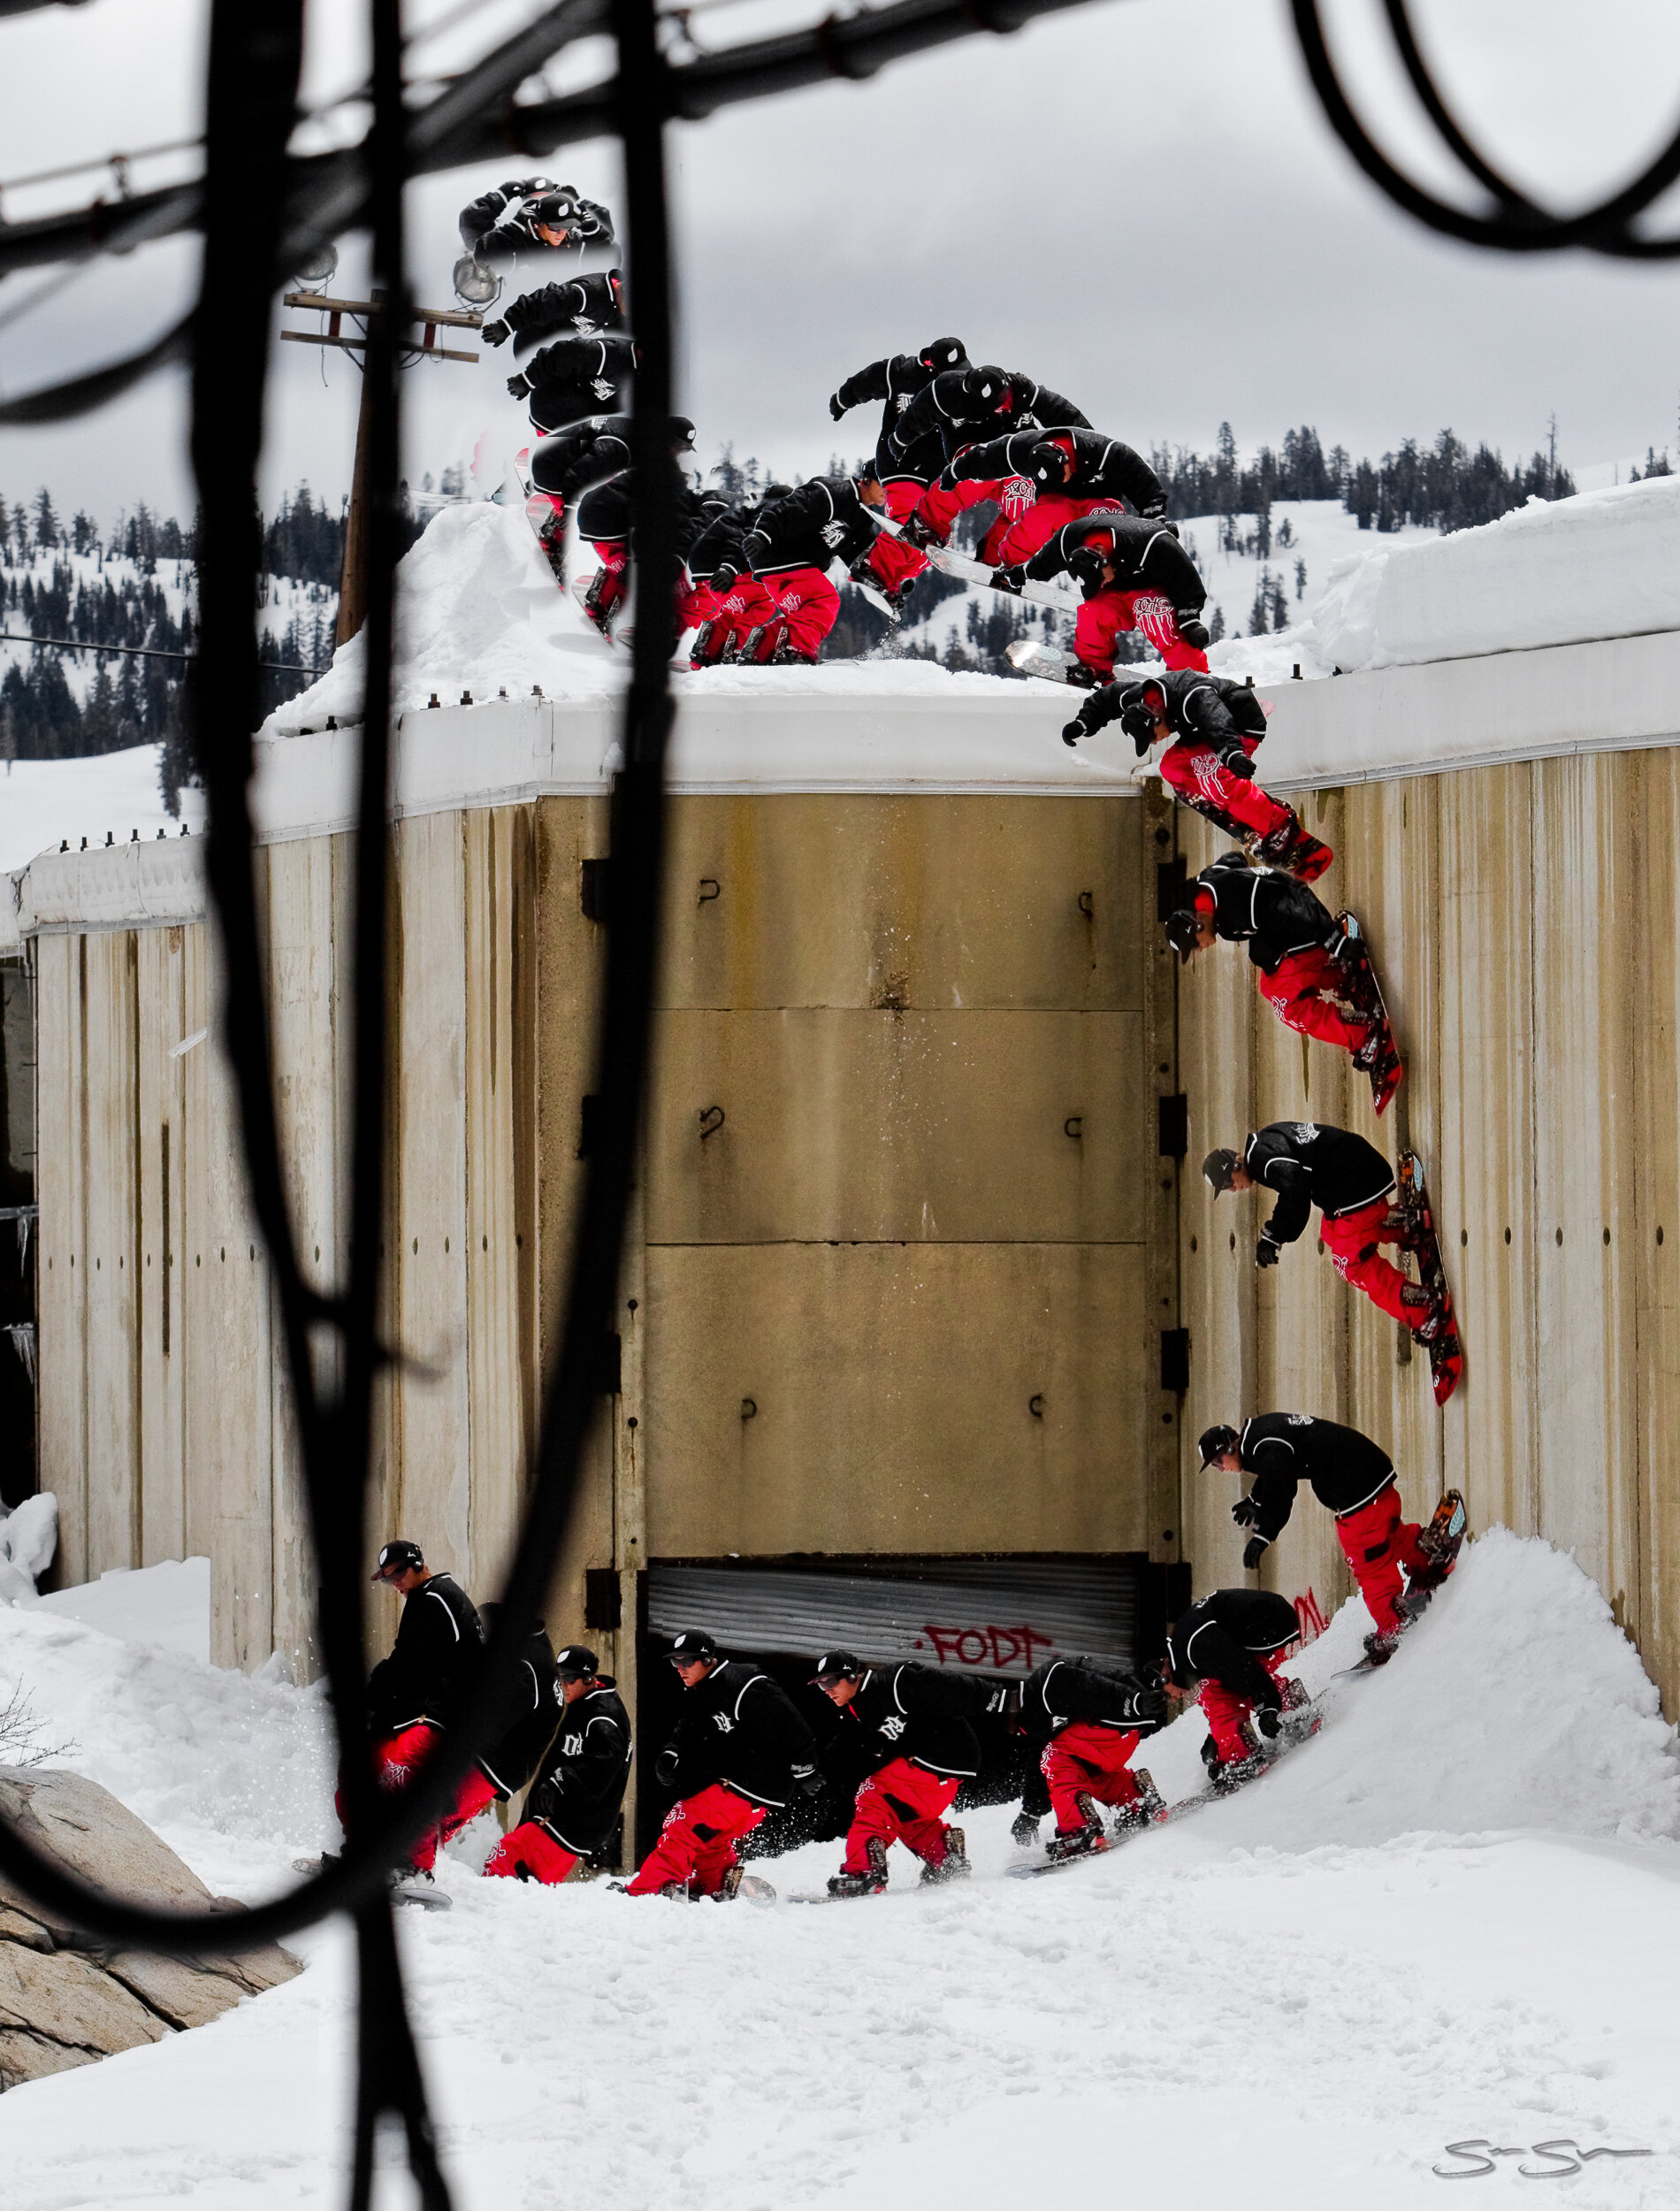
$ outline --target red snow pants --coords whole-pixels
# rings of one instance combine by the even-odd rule
[[[885,589],[893,590],[925,572],[930,565],[927,554],[888,532],[877,536],[867,557],[867,566]]]
[[[1223,1764],[1252,1756],[1255,1747],[1243,1732],[1243,1723],[1255,1708],[1253,1701],[1238,1694],[1211,1678],[1203,1678],[1199,1686],[1198,1701]],[[1287,1648],[1274,1652],[1252,1654],[1268,1674],[1275,1679],[1287,1655]]]
[[[760,578],[785,628],[786,640],[792,651],[809,660],[817,659],[822,644],[837,618],[840,605],[839,593],[823,572],[813,566],[771,574]]]
[[[609,622],[625,598],[629,585],[629,547],[626,539],[591,540],[602,576],[597,604],[599,619]]]
[[[1136,1730],[1120,1731],[1077,1719],[1060,1731],[1044,1748],[1039,1763],[1048,1788],[1058,1832],[1066,1835],[1085,1824],[1074,1798],[1081,1791],[1107,1804],[1123,1806],[1134,1802],[1141,1792],[1127,1765],[1142,1737]]]
[[[741,576],[729,592],[720,597],[708,585],[695,585],[690,606],[704,603],[705,612],[691,612],[688,618],[700,624],[710,618],[717,624],[708,642],[706,662],[717,662],[732,646],[739,647],[752,630],[774,623],[775,605],[761,584],[751,576]],[[766,639],[773,646],[773,639]]]
[[[765,1809],[752,1804],[722,1783],[714,1783],[675,1804],[666,1817],[659,1840],[628,1886],[628,1894],[654,1894],[668,1883],[687,1884],[706,1896],[716,1894],[726,1871],[737,1862],[734,1843],[761,1824],[767,1816]]]
[[[1177,738],[1169,746],[1159,762],[1161,777],[1185,802],[1200,812],[1210,807],[1264,836],[1276,830],[1293,819],[1292,812],[1255,782],[1230,775],[1210,747]],[[1242,738],[1244,750],[1252,757],[1261,740],[1257,736]]]
[[[1180,635],[1172,603],[1161,593],[1151,591],[1127,592],[1110,589],[1100,592],[1081,604],[1076,620],[1074,650],[1077,659],[1108,679],[1113,676],[1115,639],[1121,631],[1142,631],[1169,669],[1208,672],[1205,653],[1187,644]]]
[[[1321,1220],[1320,1236],[1341,1279],[1363,1291],[1384,1313],[1410,1327],[1422,1317],[1422,1308],[1408,1306],[1401,1292],[1409,1286],[1403,1274],[1379,1255],[1379,1243],[1399,1242],[1399,1234],[1388,1227],[1389,1200],[1384,1197],[1350,1214]]]
[[[1345,984],[1342,970],[1321,945],[1287,955],[1271,975],[1257,971],[1257,991],[1290,1029],[1354,1052],[1365,1043],[1370,1034],[1370,1022],[1356,1015],[1350,1021],[1333,1000]]]
[[[877,1838],[887,1847],[900,1840],[930,1867],[940,1867],[947,1855],[945,1814],[953,1802],[959,1785],[956,1777],[939,1777],[900,1756],[878,1770],[857,1792],[853,1818],[847,1835],[843,1871],[853,1874],[869,1871],[868,1841]]]
[[[886,512],[892,520],[901,523],[908,518],[920,503],[928,489],[926,483],[912,477],[883,479]]]
[[[1002,482],[963,481],[947,489],[936,482],[928,486],[915,510],[938,543],[946,544],[958,515],[974,506],[999,498]]]
[[[1012,516],[1005,498],[1004,512],[992,526],[980,550],[979,558],[990,566],[1023,563],[1043,547],[1065,524],[1095,513],[1113,510],[1113,501],[1081,499],[1058,493],[1041,493],[1016,516]]]
[[[579,1855],[559,1844],[538,1822],[528,1819],[511,1830],[491,1854],[483,1870],[485,1876],[527,1878],[549,1886],[562,1884],[579,1861]]]
[[[1401,1567],[1411,1577],[1426,1571],[1430,1563],[1418,1547],[1419,1524],[1404,1521],[1397,1488],[1392,1481],[1367,1503],[1336,1519],[1336,1533],[1350,1570],[1378,1632],[1386,1634],[1401,1625],[1394,1603],[1402,1591]]]
[[[495,1799],[496,1791],[480,1770],[475,1765],[460,1783],[453,1806],[438,1825],[423,1835],[411,1848],[410,1863],[416,1871],[428,1872],[434,1868],[438,1848]],[[372,1754],[376,1781],[380,1790],[399,1791],[430,1756],[439,1738],[439,1732],[424,1721],[373,1744]],[[335,1809],[347,1833],[345,1801],[341,1786],[335,1794]]]

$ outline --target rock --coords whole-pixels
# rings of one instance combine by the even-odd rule
[[[134,1950],[110,1954],[0,1877],[0,2091],[209,2022],[247,1996],[279,1984],[302,1970],[298,1961],[277,1945],[237,1947],[238,1903],[214,1896],[159,1837],[95,1782],[50,1769],[0,1770],[0,1814],[71,1870],[118,1894],[153,1904],[227,1913],[229,1948],[188,1960]]]

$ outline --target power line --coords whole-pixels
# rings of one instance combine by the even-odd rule
[[[125,654],[189,662],[197,660],[198,654],[160,648],[88,643],[10,632],[0,632],[0,641],[31,644],[73,653],[87,652]],[[262,661],[263,669],[290,672],[302,672],[317,676],[329,672],[327,669],[294,663],[284,663]]]

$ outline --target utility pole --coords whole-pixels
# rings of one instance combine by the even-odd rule
[[[371,387],[364,376],[359,412],[352,490],[342,560],[336,643],[342,646],[360,630],[366,613],[363,585],[366,566],[362,555],[368,523],[368,476],[371,420]],[[328,321],[325,332],[282,329],[281,340],[344,350],[354,356],[366,352],[365,324],[386,310],[382,294],[368,301],[338,299],[304,288],[284,295],[283,305],[326,314]],[[484,317],[477,311],[416,309],[410,320],[424,329],[424,336],[402,366],[425,358],[476,364],[479,353],[443,348],[436,342],[439,327],[479,328]],[[342,335],[341,324],[345,315],[363,320],[364,327],[361,334]]]
[[[1556,455],[1556,417],[1554,409],[1549,417],[1547,497],[1554,496],[1557,474]]]

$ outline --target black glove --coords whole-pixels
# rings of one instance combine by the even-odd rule
[[[738,580],[739,571],[732,565],[727,562],[719,565],[712,573],[709,581],[713,592],[719,595],[726,595],[732,590]]]
[[[1019,1684],[1004,1683],[994,1687],[988,1695],[984,1709],[987,1715],[1012,1725],[1019,1718],[1022,1701],[1022,1691]]]
[[[1256,1248],[1256,1263],[1257,1267],[1264,1268],[1277,1266],[1279,1256],[1279,1248],[1277,1243],[1263,1235],[1258,1241]]]
[[[1008,564],[998,567],[992,571],[988,580],[992,588],[1017,596],[1020,596],[1024,589],[1025,571],[1022,564]]]
[[[1217,1774],[1221,1763],[1218,1749],[1211,1733],[1205,1736],[1200,1748],[1201,1758],[1210,1778]]]
[[[1219,755],[1220,764],[1229,775],[1239,780],[1246,782],[1254,778],[1255,771],[1253,762],[1244,749],[1240,746],[1233,746]]]
[[[1164,518],[1166,512],[1166,502],[1164,496],[1158,496],[1146,503],[1138,510],[1142,518],[1156,520]]]
[[[1180,638],[1187,645],[1195,649],[1205,649],[1210,640],[1210,634],[1206,625],[1197,617],[1188,617],[1180,615],[1177,618],[1177,625]]]
[[[484,342],[493,347],[498,347],[506,342],[510,334],[509,325],[505,320],[498,319],[482,325],[479,334]]]
[[[842,420],[848,410],[836,392],[829,396],[829,406],[832,419],[836,422]]]
[[[812,1765],[801,1767],[797,1766],[792,1769],[793,1779],[801,1794],[810,1799],[819,1798],[823,1793],[825,1786],[824,1777],[817,1767]]]
[[[1252,1527],[1257,1520],[1259,1508],[1252,1496],[1245,1496],[1238,1500],[1231,1509],[1232,1518],[1239,1527]]]
[[[956,488],[957,480],[953,472],[952,464],[947,463],[935,480],[937,487],[946,491],[951,491]]]
[[[1129,1715],[1141,1727],[1152,1730],[1165,1725],[1168,1717],[1169,1702],[1164,1691],[1158,1688],[1146,1688],[1140,1691],[1132,1698]]]
[[[517,373],[507,380],[507,388],[510,394],[517,398],[523,398],[528,394],[531,387],[526,377],[522,373]]]
[[[1062,731],[1063,742],[1069,746],[1075,746],[1085,735],[1088,733],[1082,721],[1076,718],[1065,725]]]
[[[1011,1832],[1012,1840],[1019,1848],[1030,1848],[1038,1840],[1039,1819],[1023,1809],[1019,1813],[1012,1825]]]
[[[1256,1709],[1253,1716],[1256,1730],[1266,1740],[1275,1740],[1279,1732],[1280,1714],[1276,1710],[1263,1707]]]
[[[1242,1555],[1242,1565],[1245,1570],[1253,1570],[1259,1565],[1264,1551],[1270,1545],[1270,1539],[1258,1535],[1249,1537]]]
[[[680,1755],[676,1747],[668,1745],[659,1755],[654,1767],[655,1779],[661,1786],[668,1788],[675,1786],[680,1763]]]

